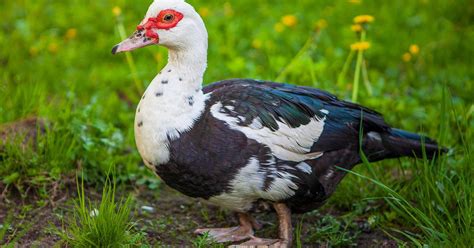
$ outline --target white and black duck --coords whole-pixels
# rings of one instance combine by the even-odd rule
[[[422,141],[429,158],[441,152],[435,141],[418,135],[390,127],[379,113],[356,104],[339,100],[334,96],[318,89],[247,79],[235,79],[218,82],[202,88],[203,78],[207,65],[208,36],[204,23],[193,7],[182,0],[156,0],[151,5],[145,17],[133,35],[113,48],[113,54],[151,45],[160,45],[169,49],[168,63],[154,79],[145,92],[136,112],[135,128],[136,144],[145,164],[154,171],[170,186],[186,195],[203,199],[238,213],[241,226],[232,228],[199,229],[195,232],[201,234],[207,232],[219,242],[247,241],[241,245],[263,245],[288,246],[292,243],[290,212],[300,213],[313,210],[321,206],[331,195],[347,172],[337,167],[349,170],[361,162],[360,149],[373,162],[384,159],[408,156],[422,156]],[[279,220],[279,239],[261,239],[253,236],[253,229],[259,226],[250,215],[252,211],[263,206],[273,206]]]

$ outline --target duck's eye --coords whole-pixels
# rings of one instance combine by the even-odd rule
[[[166,14],[163,18],[164,21],[166,22],[170,22],[174,20],[174,15],[172,14]]]

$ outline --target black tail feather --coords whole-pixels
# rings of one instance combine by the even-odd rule
[[[405,156],[421,158],[424,157],[424,152],[429,160],[440,154],[445,153],[449,150],[444,147],[440,147],[436,141],[428,137],[424,136],[398,129],[392,129],[390,133],[382,135],[382,139],[383,145],[388,152],[394,157],[401,157]]]
[[[383,133],[373,132],[368,132],[363,141],[363,150],[369,161],[374,162],[385,159],[404,157],[410,157],[423,158],[425,153],[428,159],[431,159],[440,154],[446,153],[448,149],[439,146],[436,141],[428,137],[397,129],[390,129],[390,132]]]

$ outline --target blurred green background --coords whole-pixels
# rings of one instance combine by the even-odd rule
[[[353,0],[249,1],[188,0],[203,17],[209,32],[209,60],[205,83],[231,78],[252,78],[275,80],[325,89],[343,99],[351,100],[355,63],[351,61],[346,75],[341,80],[341,72],[351,50],[350,46],[359,39],[351,27],[355,16],[365,14],[375,16],[375,21],[368,26],[367,37],[370,47],[365,53],[367,75],[359,90],[359,103],[383,113],[388,122],[397,127],[428,134],[454,149],[446,164],[447,170],[460,174],[472,175],[470,161],[474,122],[474,5],[472,0],[419,0],[385,1]],[[119,30],[123,27],[127,35],[131,34],[144,15],[150,0],[73,0],[65,1],[43,0],[0,1],[0,123],[14,122],[29,117],[46,118],[50,124],[46,137],[39,141],[39,149],[26,154],[13,147],[7,147],[0,165],[0,179],[3,185],[14,185],[21,189],[26,186],[40,186],[58,180],[66,174],[73,178],[77,170],[83,170],[85,179],[92,184],[100,182],[111,164],[116,165],[119,181],[135,184],[145,184],[154,190],[160,182],[144,169],[134,145],[133,128],[134,111],[141,92],[166,63],[167,53],[164,48],[150,47],[131,53],[132,67],[125,55],[111,56],[111,48],[122,40]],[[383,162],[375,169],[383,182],[399,189],[409,199],[416,199],[415,195],[409,192],[413,185],[391,174],[390,169],[410,170],[413,160]],[[343,206],[349,199],[355,200],[384,193],[370,189],[352,190],[367,183],[355,177],[349,177],[333,202]],[[461,236],[473,230],[469,221]],[[462,209],[461,213],[469,213],[470,209]],[[447,211],[457,211],[455,207]]]
[[[204,1],[190,1],[204,17],[210,36],[209,67],[205,81],[210,82],[226,78],[247,77],[274,80],[289,63],[318,25],[324,26],[319,39],[283,80],[296,84],[313,85],[330,91],[343,98],[348,96],[351,80],[344,85],[336,85],[337,79],[348,53],[349,47],[357,38],[350,28],[353,17],[360,14],[371,14],[376,18],[369,31],[370,49],[367,53],[369,75],[374,91],[373,100],[363,96],[362,102],[379,109],[401,110],[385,114],[390,121],[401,120],[403,125],[412,125],[408,119],[413,118],[419,124],[433,121],[430,111],[436,110],[431,103],[439,102],[440,92],[439,87],[446,84],[455,97],[469,106],[474,92],[473,75],[474,5],[469,1],[445,1],[437,0],[380,2],[376,1],[300,1],[296,4],[285,1],[261,1],[255,2],[243,0],[238,2]],[[150,1],[2,1],[1,12],[4,20],[1,25],[0,50],[2,70],[2,93],[11,97],[2,97],[1,122],[11,121],[31,113],[38,112],[54,98],[59,104],[70,92],[76,95],[72,99],[85,103],[98,96],[104,109],[117,109],[111,116],[116,117],[115,112],[127,115],[127,111],[118,111],[118,105],[106,106],[120,92],[127,92],[134,87],[130,71],[122,56],[116,57],[110,55],[111,47],[121,40],[117,30],[117,23],[122,22],[128,35],[141,20]],[[148,48],[133,52],[140,81],[145,86],[166,62],[166,49]],[[12,97],[20,92],[19,88],[29,88],[24,94],[46,93],[48,99],[30,96],[23,109],[16,109]],[[406,63],[402,57],[413,43],[420,47],[419,53]],[[289,26],[282,25],[282,16],[291,15],[296,16],[296,24]],[[121,7],[121,14],[117,19],[112,12],[114,7]],[[404,96],[404,101],[395,101]]]

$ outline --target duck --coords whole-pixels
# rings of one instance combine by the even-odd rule
[[[447,151],[433,140],[425,136],[391,127],[378,112],[358,104],[342,100],[323,90],[283,83],[250,79],[232,79],[216,82],[203,87],[203,77],[207,68],[208,34],[203,20],[193,7],[184,0],[156,0],[151,3],[145,16],[131,36],[113,47],[112,53],[117,54],[149,46],[160,46],[168,49],[168,62],[148,86],[136,109],[134,131],[137,149],[145,165],[164,181],[167,185],[185,195],[205,201],[236,213],[239,225],[235,227],[213,228],[199,228],[194,232],[200,235],[207,234],[217,242],[231,242],[246,246],[290,247],[292,243],[291,215],[312,211],[322,206],[334,192],[338,185],[348,172],[363,161],[362,155],[371,162],[402,157],[435,157]],[[275,212],[278,220],[278,238],[261,238],[253,235],[262,225],[251,215],[257,211]]]

